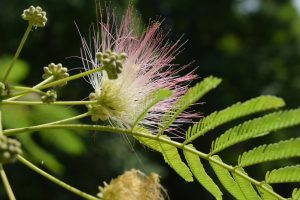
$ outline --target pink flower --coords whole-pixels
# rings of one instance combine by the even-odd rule
[[[116,53],[126,53],[127,57],[122,64],[123,68],[117,79],[109,79],[105,71],[92,74],[89,78],[89,80],[95,90],[91,98],[99,101],[98,109],[94,114],[93,120],[108,120],[113,125],[124,127],[130,127],[147,106],[145,102],[148,97],[154,92],[160,89],[165,88],[172,91],[172,96],[156,104],[149,109],[144,119],[139,122],[139,125],[143,125],[151,128],[152,130],[157,127],[163,114],[170,110],[173,104],[186,92],[188,83],[196,77],[192,70],[187,74],[182,76],[178,73],[190,66],[185,66],[181,67],[173,63],[181,47],[180,41],[172,43],[166,39],[166,35],[160,29],[160,22],[154,21],[140,34],[138,29],[139,24],[133,10],[130,5],[119,23],[113,11],[106,9],[106,14],[104,18],[102,10],[100,13],[99,28],[98,32],[94,31],[92,41],[88,42],[82,37],[82,43],[83,47],[82,56],[83,63],[86,70],[92,69],[101,66],[101,62],[96,58],[96,52],[105,52],[109,50]],[[177,122],[186,122],[196,115],[186,112],[178,117]]]

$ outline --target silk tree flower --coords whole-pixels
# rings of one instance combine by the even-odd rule
[[[115,77],[110,77],[106,70],[89,75],[89,81],[96,92],[90,94],[90,100],[97,100],[98,104],[88,106],[92,114],[92,120],[107,120],[114,126],[130,128],[138,116],[143,112],[147,105],[145,100],[157,90],[164,88],[172,91],[172,96],[156,104],[148,110],[145,117],[138,124],[155,130],[163,114],[170,110],[172,106],[187,90],[187,85],[196,78],[192,70],[182,77],[179,73],[189,68],[189,65],[181,66],[173,63],[182,46],[180,41],[173,43],[166,39],[166,35],[160,29],[161,23],[156,21],[150,22],[149,26],[141,33],[139,33],[139,23],[132,7],[130,5],[120,21],[113,12],[107,7],[105,17],[103,11],[100,12],[97,31],[93,29],[92,34],[92,38],[88,41],[81,36],[82,42],[81,56],[85,70],[93,69],[103,65],[102,59],[104,54],[106,54],[123,57],[118,64],[122,65]],[[189,122],[196,115],[192,113],[184,112],[178,118],[172,126],[176,126],[176,122]]]

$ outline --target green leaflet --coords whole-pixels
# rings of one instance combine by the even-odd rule
[[[26,78],[28,76],[30,68],[29,64],[25,61],[20,59],[17,59],[11,72],[7,79],[7,82],[12,83],[16,83],[20,82]],[[13,58],[13,56],[1,56],[0,59],[0,80],[2,81],[4,77],[5,73],[9,67],[11,62]]]
[[[188,182],[192,182],[193,180],[192,174],[191,172],[185,163],[182,161],[177,149],[177,148],[169,144],[164,143],[160,143],[161,149],[162,149],[162,153],[166,162],[167,163],[185,180]],[[168,137],[166,136],[162,136],[166,138]]]
[[[278,200],[277,198],[272,195],[261,188],[260,187],[256,187],[261,196],[263,200]],[[267,187],[273,191],[272,187],[270,187],[272,186],[265,183],[261,184]]]
[[[185,143],[188,143],[203,135],[207,132],[225,123],[241,117],[249,115],[255,113],[267,110],[281,107],[285,105],[284,101],[280,98],[273,96],[259,96],[261,97],[254,98],[242,103],[239,102],[229,107],[228,107],[223,110],[214,112],[208,116],[202,119],[197,123],[189,127],[186,133],[186,139]]]
[[[234,173],[232,174],[235,180],[240,188],[240,189],[243,193],[247,200],[261,200],[260,196],[257,193],[250,182],[239,176]],[[247,174],[244,170],[243,168],[239,168],[235,170],[237,170],[244,173],[245,174]]]
[[[254,119],[243,123],[228,130],[214,141],[211,146],[211,153],[215,154],[216,153],[224,149],[233,145],[252,138],[262,136],[267,134],[272,131],[296,125],[300,123],[300,108],[296,109],[284,111],[281,111],[272,113],[259,118]]]
[[[165,162],[169,164],[184,180],[188,182],[192,182],[193,180],[192,174],[187,166],[182,160],[180,156],[176,147],[169,144],[163,143],[157,140],[143,137],[139,137],[135,136],[136,139],[142,144],[154,150],[159,152],[163,155]],[[147,134],[151,134],[148,130],[140,127],[137,130]],[[165,136],[159,136],[169,140],[171,139],[167,137],[168,136],[163,135]]]
[[[292,200],[300,200],[300,189],[295,188],[292,193]]]
[[[55,147],[61,151],[67,154],[72,155],[79,155],[84,153],[86,148],[84,143],[82,139],[84,135],[79,133],[85,132],[81,130],[76,130],[76,134],[74,134],[74,131],[70,130],[62,129],[64,130],[41,130],[39,136],[44,142],[49,144]],[[73,109],[68,108],[70,107],[65,107],[53,105],[44,105],[42,106],[37,106],[33,109],[36,114],[31,116],[31,121],[33,121],[37,124],[47,123],[59,120],[68,118],[72,116],[75,116],[79,114]],[[48,116],[45,118],[40,116]],[[75,122],[80,123],[76,119]]]
[[[219,188],[210,177],[206,172],[198,156],[194,154],[187,151],[183,151],[184,155],[191,170],[195,177],[202,186],[214,196],[217,200],[221,200],[223,195]],[[193,145],[186,145],[189,146],[189,147],[194,149]]]
[[[218,178],[228,192],[234,197],[238,200],[243,200],[247,199],[242,192],[239,186],[235,180],[232,177],[229,171],[226,169],[212,162],[210,162],[211,165]],[[219,156],[215,155],[213,156],[211,156],[215,159],[222,162],[221,158]]]
[[[277,169],[272,170],[267,172],[265,178],[266,183],[271,183],[269,184],[276,183],[281,183],[296,182],[300,182],[300,165],[296,165],[292,166],[289,166]]]
[[[35,160],[37,162],[43,162],[43,167],[45,167],[49,170],[57,174],[62,174],[64,170],[64,166],[59,162],[55,156],[49,153],[42,148],[34,142],[35,141],[31,138],[30,134],[19,134],[17,138],[21,141],[21,142],[27,144],[24,147],[28,153],[29,156],[30,154],[31,159]]]
[[[147,98],[146,97],[145,103],[146,105],[144,110],[137,118],[133,124],[132,127],[135,127],[138,123],[138,122],[144,118],[150,108],[159,102],[171,96],[172,95],[172,91],[167,89],[160,89],[156,91]]]
[[[238,161],[238,165],[242,167],[249,166],[260,163],[265,162],[282,159],[300,156],[299,145],[300,147],[300,138],[296,138],[296,139],[292,138],[292,139],[284,141],[281,141],[277,143],[267,145],[263,145],[256,147],[255,148],[240,155]]]
[[[64,129],[60,130],[55,130],[57,131],[51,130],[42,130],[39,135],[40,135],[41,139],[45,141],[45,143],[47,142],[55,147],[62,152],[63,152],[71,156],[77,156],[82,154],[85,152],[86,148],[81,137],[80,137],[69,130]]]
[[[188,89],[188,91],[178,100],[174,104],[172,109],[164,114],[161,121],[158,132],[159,136],[160,135],[169,127],[180,114],[192,104],[199,100],[199,99],[211,90],[215,88],[220,84],[221,80],[221,79],[211,76],[204,79],[204,80],[197,84],[193,87]]]

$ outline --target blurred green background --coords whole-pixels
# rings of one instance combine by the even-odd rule
[[[254,0],[223,0],[207,1],[191,0],[187,1],[173,0],[136,0],[132,2],[140,14],[144,24],[148,23],[150,19],[164,19],[163,28],[169,32],[170,40],[175,41],[183,35],[183,40],[188,40],[183,51],[177,58],[176,62],[183,65],[193,61],[192,66],[197,68],[199,79],[211,75],[223,78],[222,85],[202,99],[203,103],[192,108],[206,115],[215,110],[221,109],[239,101],[243,101],[262,94],[276,95],[284,98],[289,108],[300,106],[300,11],[296,9],[298,4],[294,1],[268,0],[264,1]],[[197,182],[187,184],[166,165],[160,155],[145,148],[133,141],[129,143],[124,136],[91,132],[75,132],[57,130],[52,132],[22,134],[19,138],[25,145],[25,156],[41,167],[67,182],[87,192],[94,194],[98,193],[97,186],[117,176],[127,169],[136,168],[147,173],[154,171],[162,175],[162,183],[167,189],[171,200],[188,199],[213,199]],[[72,69],[71,73],[79,72],[82,67],[80,60],[72,57],[80,55],[80,40],[74,21],[78,24],[82,34],[88,37],[90,23],[96,21],[94,0],[64,0],[34,1],[0,0],[0,74],[15,51],[27,25],[20,17],[23,10],[31,5],[41,5],[47,12],[48,21],[45,28],[32,31],[17,64],[10,81],[32,86],[41,80],[42,68],[52,62],[60,62]],[[26,200],[38,199],[53,200],[81,199],[46,180],[18,163],[5,168],[18,199]],[[86,108],[62,107],[6,107],[3,112],[5,128],[31,125],[62,118],[84,112]],[[234,164],[237,154],[259,144],[267,143],[290,137],[298,137],[299,127],[260,138],[236,146],[222,153],[226,162]],[[92,87],[82,79],[70,83],[67,88],[58,91],[60,98],[66,100],[83,99],[92,91]],[[198,141],[196,145],[201,151],[208,152],[210,141],[236,122],[220,128]],[[275,162],[248,169],[251,175],[261,180],[266,170],[281,166],[283,162]],[[110,1],[119,14],[128,6],[128,0]],[[291,187],[276,185],[275,189],[285,195],[291,194]],[[7,199],[1,186],[0,199]],[[299,159],[291,159],[290,163],[299,163]],[[223,199],[232,199],[226,193]],[[36,99],[35,95],[26,98]],[[90,122],[87,118],[84,122]]]

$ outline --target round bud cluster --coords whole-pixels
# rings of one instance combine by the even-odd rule
[[[15,139],[9,138],[3,135],[0,135],[0,163],[4,164],[9,163],[11,163],[15,161],[17,155],[22,153],[21,145],[20,142]]]
[[[44,27],[47,21],[46,14],[46,12],[42,10],[42,8],[38,6],[37,7],[31,6],[29,8],[24,10],[22,16],[23,19],[29,21],[30,24],[31,22],[33,26],[40,27]]]
[[[57,65],[53,63],[48,64],[50,65],[44,67],[43,70],[44,70],[44,74],[42,76],[43,79],[46,79],[53,75],[54,79],[55,80],[59,80],[70,76],[69,75],[67,72],[69,70],[65,67],[63,67],[61,63],[57,64]],[[58,85],[60,87],[61,87],[67,84],[67,81],[64,82]]]
[[[118,53],[107,50],[107,51],[103,53],[101,52],[96,53],[96,57],[101,64],[106,69],[104,69],[107,73],[109,79],[116,79],[118,78],[118,74],[122,72],[123,71],[121,71],[123,67],[122,65],[127,56],[127,54],[125,53]]]
[[[52,90],[48,90],[45,95],[44,94],[41,98],[43,102],[49,104],[55,102],[57,98],[57,94],[55,90],[51,89]]]
[[[99,119],[103,121],[107,120],[109,115],[109,111],[103,106],[100,104],[91,104],[87,105],[88,110],[91,116],[91,120],[94,121],[98,121]],[[90,93],[89,98],[89,100],[94,101],[98,100],[99,95],[95,93]]]

